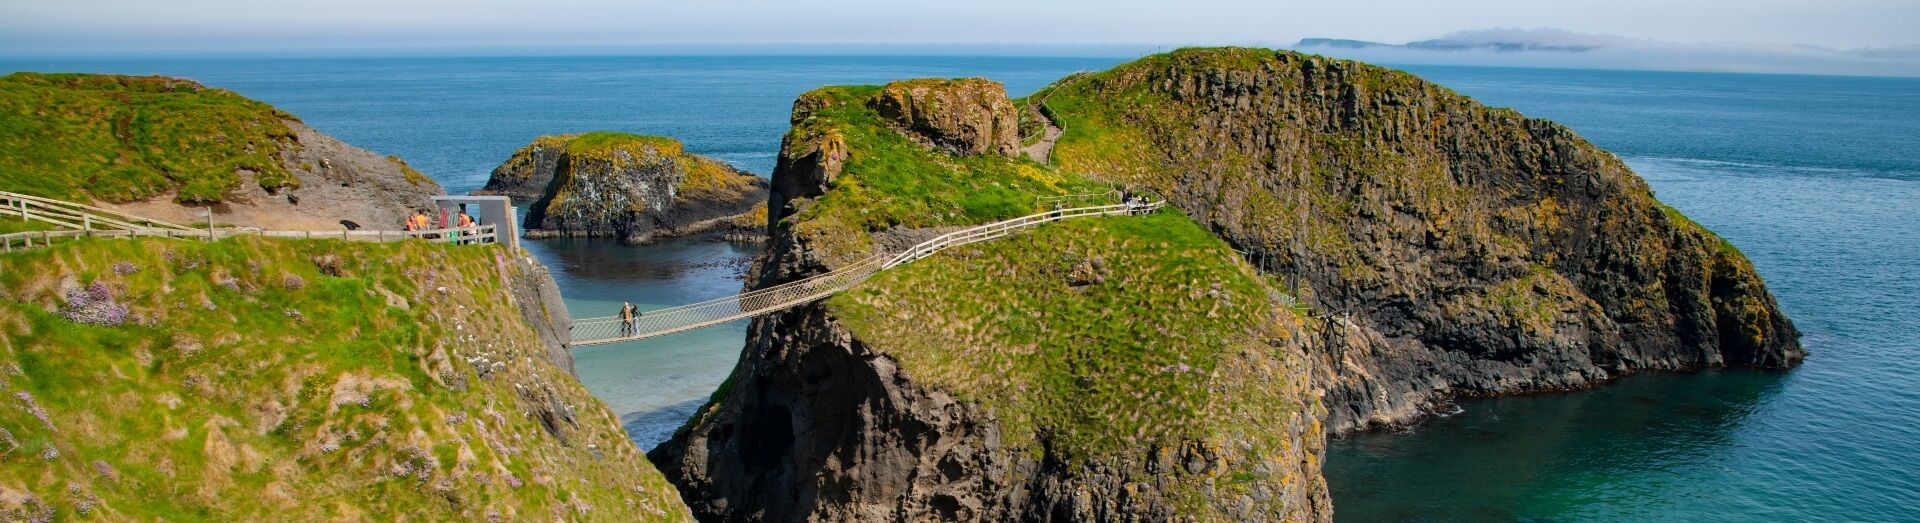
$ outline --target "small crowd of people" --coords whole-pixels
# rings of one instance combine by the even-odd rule
[[[404,220],[405,230],[410,232],[431,231],[439,229],[447,229],[446,237],[456,243],[460,243],[463,235],[471,234],[473,230],[479,226],[479,222],[463,209],[459,211],[456,216],[449,218],[445,210],[441,211],[437,228],[426,210],[420,209],[413,215]],[[442,233],[434,233],[423,233],[418,236],[427,239],[442,239]],[[453,223],[449,228],[449,221]]]

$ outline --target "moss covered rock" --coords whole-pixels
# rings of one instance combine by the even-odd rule
[[[517,199],[532,197],[525,224],[528,237],[575,236],[615,237],[629,243],[642,243],[658,238],[731,227],[732,219],[767,201],[767,181],[716,160],[684,152],[681,143],[669,138],[612,132],[598,132],[575,135],[545,136],[522,148],[495,170],[483,192],[508,195]]]
[[[414,242],[380,244],[238,238],[210,244],[160,240],[89,240],[0,257],[0,395],[0,512],[18,519],[195,520],[536,520],[689,521],[675,491],[635,448],[614,415],[554,361],[526,310],[541,306],[516,288],[545,276],[503,248]]]

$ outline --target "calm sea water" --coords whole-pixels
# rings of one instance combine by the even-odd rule
[[[1634,376],[1595,391],[1466,402],[1463,412],[1402,433],[1374,434],[1334,441],[1326,464],[1339,519],[1350,521],[1912,520],[1920,516],[1920,276],[1920,81],[1895,79],[1416,67],[1412,70],[1483,101],[1563,122],[1626,159],[1671,204],[1724,235],[1751,257],[1805,337],[1812,356],[1791,373],[1732,371]],[[0,70],[73,70],[186,76],[276,104],[328,133],[365,148],[401,155],[457,193],[480,186],[491,168],[536,135],[609,128],[677,136],[693,151],[713,155],[764,175],[770,170],[793,96],[813,86],[930,76],[988,76],[1022,95],[1065,73],[1117,64],[1107,59],[856,57],[680,57],[672,58],[521,58],[0,61]],[[554,269],[574,315],[604,315],[628,298],[648,309],[734,293],[738,265],[751,251],[698,237],[638,248],[587,240],[534,242],[531,250]],[[709,395],[739,357],[742,323],[642,342],[577,350],[583,382],[614,409],[642,448],[659,443]]]

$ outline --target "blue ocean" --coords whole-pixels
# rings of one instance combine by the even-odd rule
[[[1810,355],[1804,366],[1786,374],[1738,370],[1631,376],[1594,391],[1465,401],[1461,411],[1402,432],[1368,434],[1332,441],[1325,466],[1341,521],[1895,521],[1920,519],[1920,79],[1411,66],[1406,68],[1483,102],[1562,122],[1626,160],[1667,202],[1732,241],[1751,258],[1804,336]],[[1106,68],[1120,58],[800,57],[370,58],[312,59],[76,59],[0,61],[0,70],[117,72],[188,77],[277,105],[319,129],[363,148],[401,156],[455,193],[478,188],[494,166],[537,135],[603,129],[675,136],[690,149],[768,175],[794,96],[815,86],[921,77],[985,76],[1004,82],[1017,97],[1073,71]],[[697,237],[637,248],[590,240],[535,241],[531,249],[555,270],[575,316],[607,315],[624,298],[650,309],[737,292],[739,269],[751,251]],[[582,381],[620,415],[643,449],[664,440],[711,392],[738,360],[743,324],[644,341],[577,350]]]

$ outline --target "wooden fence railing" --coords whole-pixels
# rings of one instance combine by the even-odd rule
[[[215,240],[234,237],[258,237],[304,239],[333,239],[349,241],[388,242],[419,238],[428,241],[441,241],[464,244],[479,243],[494,243],[498,241],[497,226],[490,224],[470,227],[411,231],[273,231],[235,228],[206,230],[180,229],[69,230],[20,232],[0,235],[0,253],[47,246],[55,242],[83,238],[123,238],[150,237],[203,240]]]
[[[187,227],[92,206],[16,193],[0,191],[0,219],[15,218],[24,221],[40,221],[71,229],[84,231],[102,229],[132,230],[147,229],[192,230]]]

